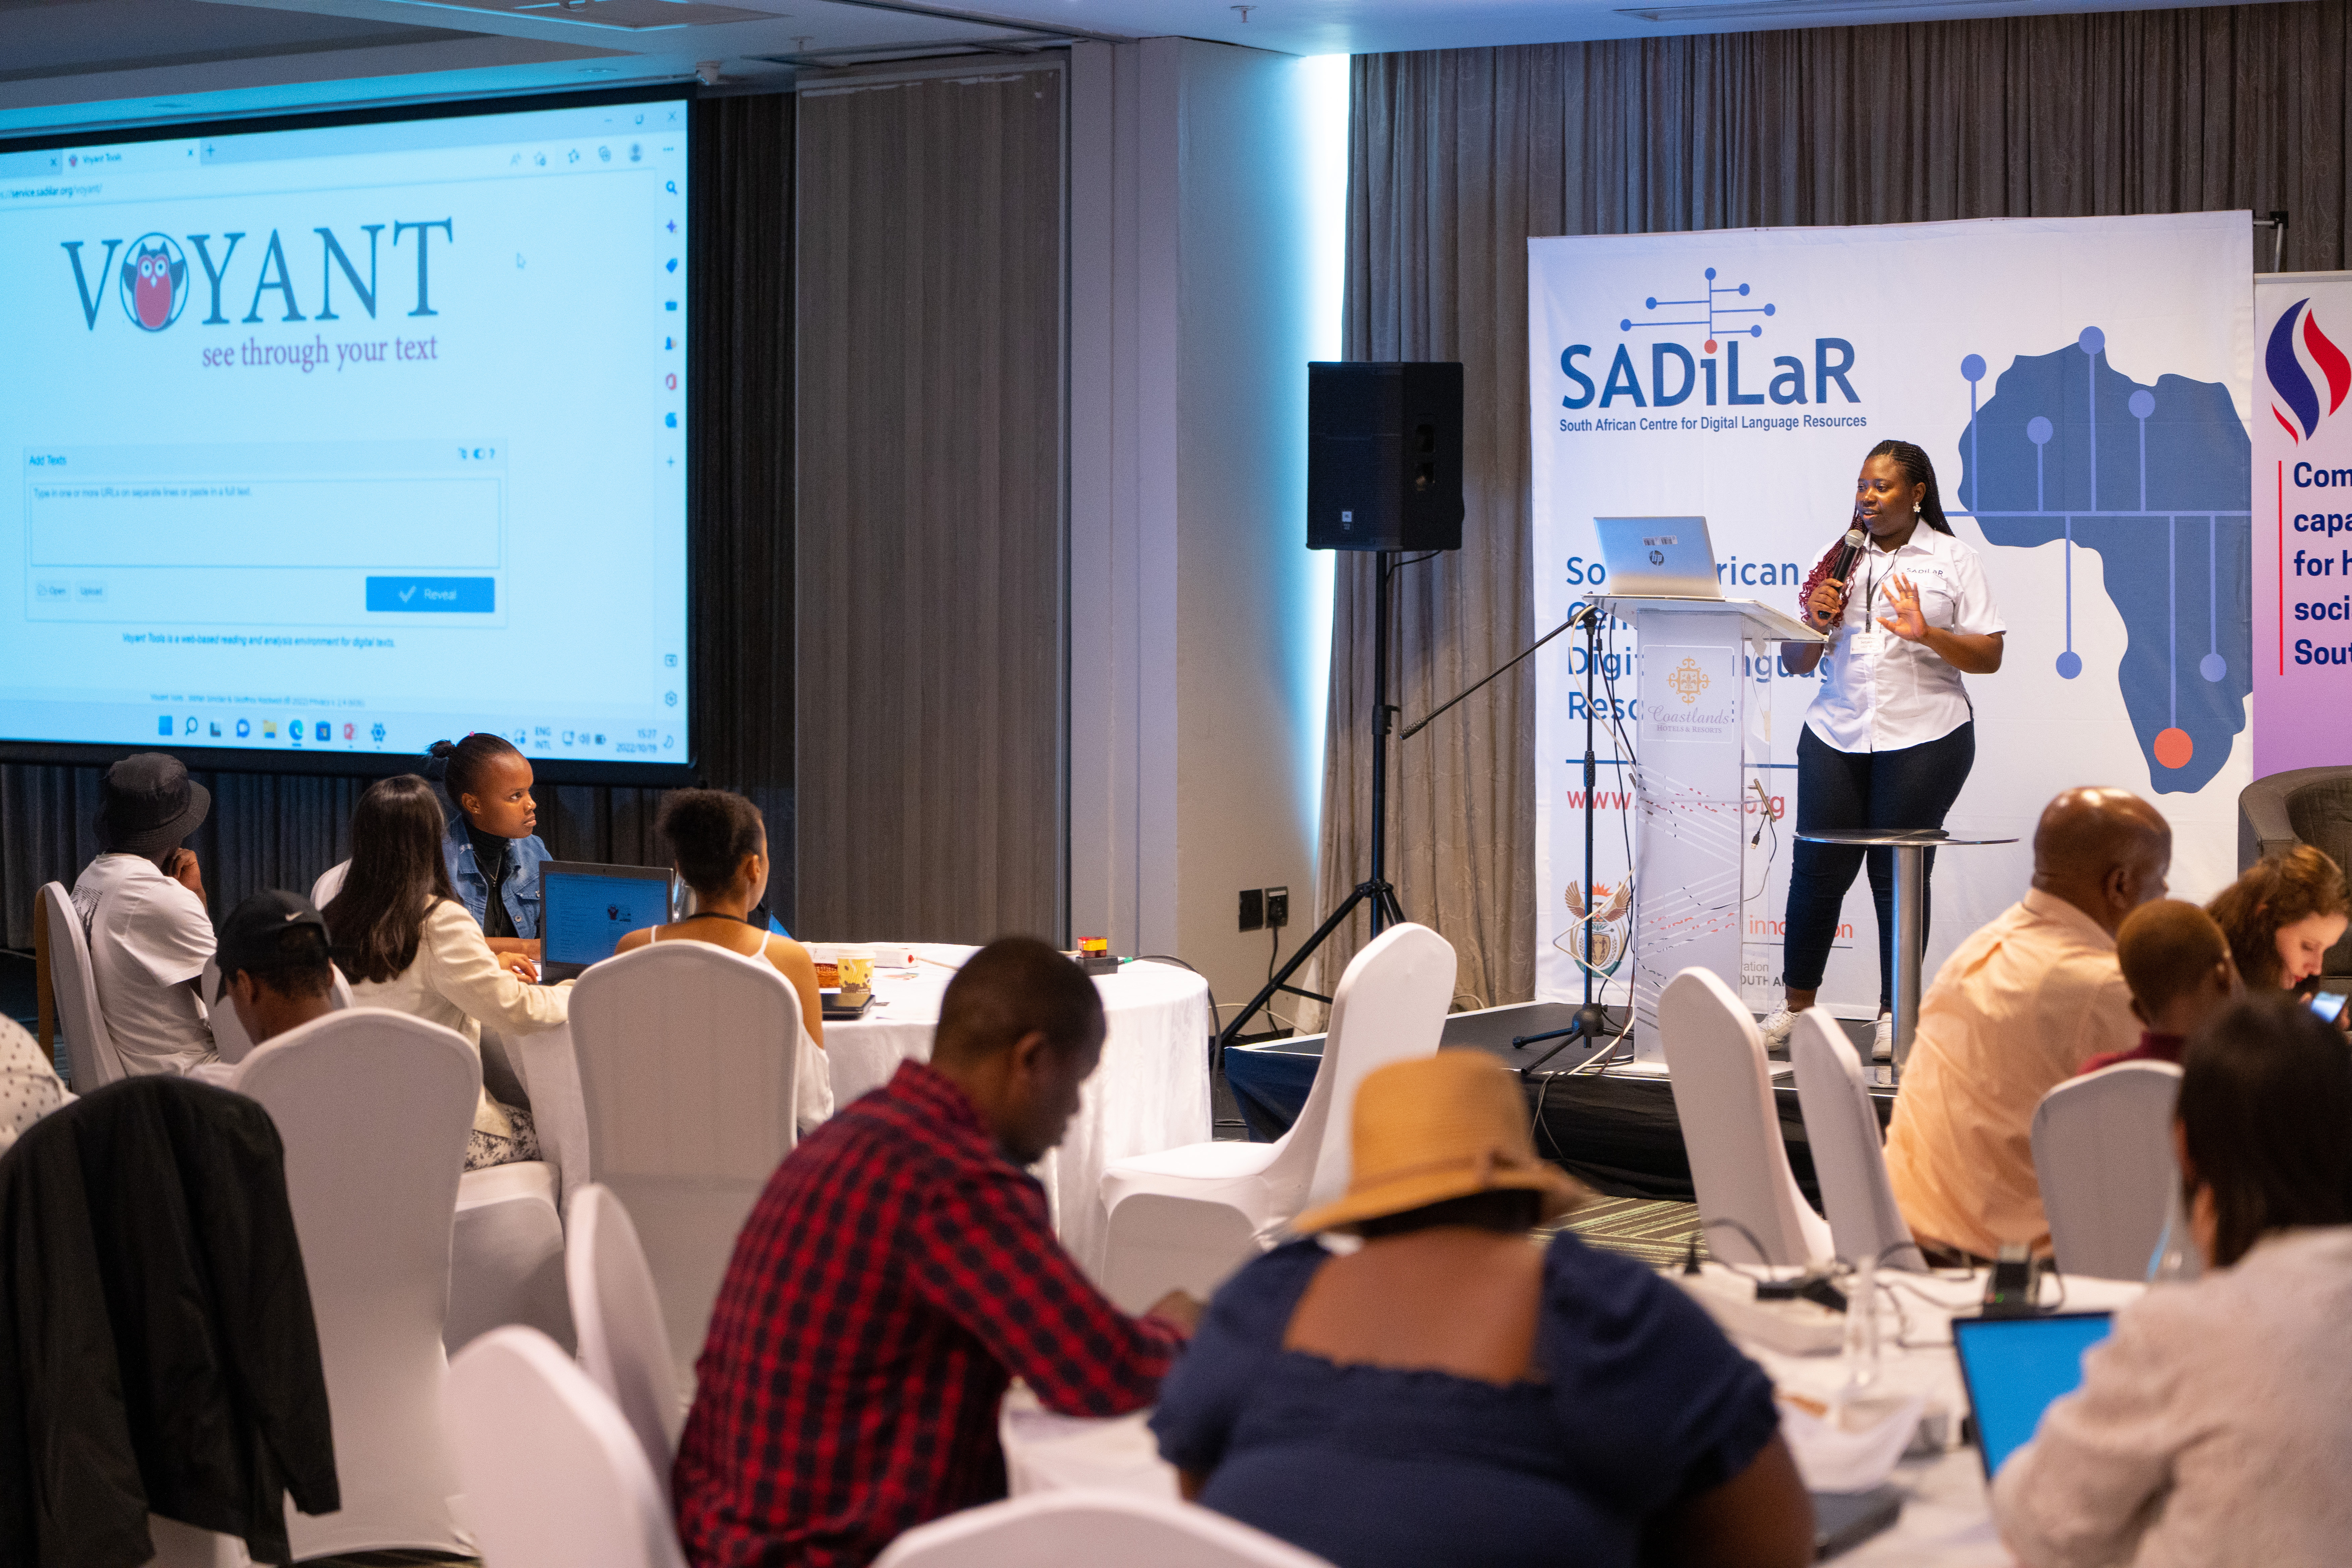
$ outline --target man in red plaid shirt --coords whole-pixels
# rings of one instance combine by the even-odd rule
[[[1171,1297],[1140,1320],[1123,1315],[1084,1276],[1053,1237],[1044,1189],[1024,1169],[1059,1142],[1100,1054],[1106,1022],[1092,980],[1043,942],[1008,937],[980,950],[946,988],[930,1064],[905,1062],[887,1086],[855,1101],[809,1136],[776,1170],[740,1237],[717,1302],[673,1476],[680,1539],[697,1568],[821,1568],[867,1563],[908,1528],[1005,1494],[996,1411],[1012,1375],[1024,1378],[1046,1407],[1069,1415],[1110,1416],[1149,1405],[1198,1310],[1188,1297]]]

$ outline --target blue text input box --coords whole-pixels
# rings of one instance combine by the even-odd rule
[[[370,576],[365,579],[365,608],[370,612],[488,614],[495,612],[495,578],[488,577]]]

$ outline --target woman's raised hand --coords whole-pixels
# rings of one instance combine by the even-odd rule
[[[1921,607],[1918,589],[1906,574],[1897,573],[1892,576],[1882,592],[1893,609],[1893,615],[1877,616],[1878,624],[1897,637],[1916,643],[1924,641],[1928,628]]]

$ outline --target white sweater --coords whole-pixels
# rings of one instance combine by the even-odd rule
[[[2352,1563],[2352,1226],[2280,1232],[2264,1238],[2235,1266],[2191,1284],[2158,1288],[2116,1315],[2113,1338],[2086,1353],[2084,1387],[2051,1405],[2033,1441],[2017,1451],[1998,1474],[1991,1500],[2003,1542],[2027,1568],[2296,1568]]]
[[[425,916],[415,957],[409,966],[388,981],[352,984],[354,1004],[400,1011],[453,1028],[478,1048],[484,1022],[510,1034],[533,1033],[567,1021],[570,982],[552,987],[525,984],[499,964],[478,926],[461,904],[443,899]],[[476,1130],[502,1136],[511,1136],[509,1121],[485,1090],[478,1102]]]

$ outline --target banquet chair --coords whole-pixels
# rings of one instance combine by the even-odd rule
[[[587,1179],[604,1184],[625,1204],[645,1247],[681,1385],[688,1388],[737,1236],[768,1180],[794,1142],[796,1081],[804,1032],[797,993],[773,966],[700,942],[658,942],[590,967],[574,984],[569,1017],[587,1128]]]
[[[904,1533],[877,1559],[877,1568],[1094,1568],[1111,1563],[1123,1568],[1328,1568],[1325,1560],[1198,1505],[1109,1491],[1075,1489],[1038,1494],[961,1511]]]
[[[313,908],[321,910],[338,895],[350,870],[351,861],[346,859],[330,868],[314,881],[310,897]]]
[[[1896,1204],[1885,1167],[1880,1126],[1854,1046],[1822,1007],[1799,1013],[1790,1037],[1790,1053],[1807,1137],[1837,1258],[1853,1266],[1873,1258],[1880,1266],[1924,1273],[1927,1266]]]
[[[444,1328],[445,1345],[452,1352],[477,1336],[500,1325],[518,1324],[537,1328],[568,1349],[575,1338],[563,1277],[564,1236],[555,1166],[543,1160],[504,1163],[463,1173],[459,1180],[453,1230],[450,1304]]]
[[[1289,1131],[1272,1143],[1232,1142],[1197,1143],[1114,1162],[1103,1173],[1101,1190],[1108,1219],[1105,1290],[1124,1310],[1139,1311],[1175,1289],[1205,1300],[1233,1270],[1269,1243],[1274,1233],[1308,1205],[1340,1196],[1349,1177],[1351,1109],[1357,1087],[1368,1073],[1392,1061],[1435,1053],[1454,992],[1457,959],[1450,943],[1427,927],[1410,923],[1394,926],[1362,949],[1349,964],[1335,990],[1326,1046],[1304,1106]]]
[[[223,1062],[240,1064],[254,1046],[229,998],[219,992],[220,977],[216,957],[207,961],[199,981],[200,994],[207,1008],[216,1053]],[[331,1006],[337,1011],[354,1005],[353,994],[341,969],[331,966]]]
[[[2179,1184],[2170,1133],[2182,1071],[2177,1065],[2154,1061],[2127,1061],[2067,1080],[2052,1089],[2035,1108],[2031,1134],[2034,1165],[2058,1267],[2064,1273],[2120,1279],[2144,1279],[2167,1222],[2169,1195]]]
[[[104,1020],[97,993],[87,934],[65,885],[53,881],[39,889],[38,900],[46,937],[53,988],[60,1018],[66,1031],[71,1090],[82,1096],[127,1076]]]
[[[1801,1267],[1830,1259],[1835,1251],[1830,1226],[1806,1203],[1790,1168],[1766,1052],[1754,1018],[1721,978],[1694,966],[1677,973],[1659,994],[1657,1016],[1675,1107],[1690,1165],[1706,1246],[1713,1256],[1728,1262]]]
[[[486,1568],[685,1568],[666,1500],[634,1433],[609,1398],[553,1342],[529,1328],[507,1326],[482,1337],[452,1360],[444,1400],[446,1426]]]
[[[593,1182],[577,1191],[570,1204],[565,1272],[582,1370],[614,1401],[641,1444],[665,1500],[684,1413],[659,1300],[638,1237],[624,1205],[609,1189]]]
[[[343,1508],[331,1515],[288,1520],[296,1558],[400,1549],[471,1554],[472,1542],[450,1507],[459,1483],[441,1418],[441,1387],[447,1367],[442,1334],[450,1295],[453,1214],[480,1079],[471,1047],[457,1032],[405,1014],[362,1006],[330,1015],[263,1043],[243,1063],[232,1086],[268,1110],[284,1144],[287,1184],[310,1283],[329,1391]]]

